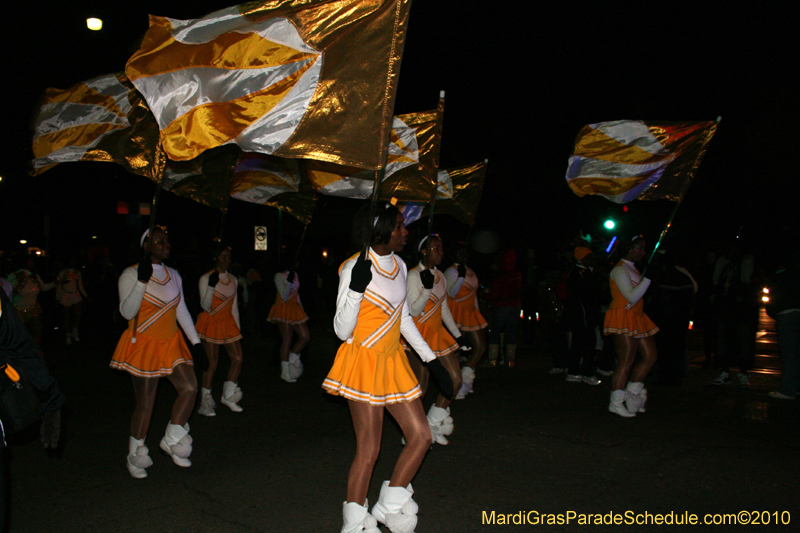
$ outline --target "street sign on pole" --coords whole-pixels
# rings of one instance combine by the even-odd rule
[[[267,226],[255,226],[255,250],[267,250]]]

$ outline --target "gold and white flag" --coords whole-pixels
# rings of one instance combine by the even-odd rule
[[[288,158],[304,158],[369,169],[379,169],[384,160],[411,0],[337,0],[321,1],[273,0],[243,4],[218,11],[196,20],[180,20],[153,16],[140,49],[127,61],[126,73],[149,103],[158,122],[165,151],[173,160],[188,160],[213,147],[235,142],[245,152],[256,152]]]
[[[716,131],[718,123],[714,121],[682,123],[656,123],[640,121],[621,120],[587,125],[579,133],[575,143],[574,154],[570,157],[565,181],[578,196],[599,194],[616,203],[626,203],[635,199],[651,200],[658,199],[681,201],[693,178],[710,141]]]
[[[164,160],[158,149],[158,127],[145,102],[122,73],[104,75],[63,90],[51,88],[46,91],[34,124],[33,151],[35,157],[31,174],[37,175],[59,163],[85,161],[116,162],[134,173],[156,180],[160,179]]]

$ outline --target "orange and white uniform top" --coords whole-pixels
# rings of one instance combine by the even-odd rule
[[[310,320],[303,308],[298,294],[300,282],[299,281],[299,276],[296,271],[292,283],[288,282],[289,271],[275,273],[274,280],[277,291],[275,302],[270,310],[267,320],[274,323],[281,322],[294,325],[303,323]]]
[[[380,256],[370,249],[369,258],[372,263],[372,279],[363,294],[350,290],[351,272],[358,256],[350,257],[340,268],[340,277],[334,326],[337,336],[344,341],[337,352],[333,365],[322,385],[328,393],[343,396],[350,400],[380,405],[411,401],[421,396],[421,389],[400,343],[401,333],[424,362],[432,361],[436,356],[422,337],[408,311],[405,263],[393,254]]]
[[[479,285],[478,278],[470,268],[466,266],[466,277],[458,277],[457,263],[445,270],[445,277],[447,285],[448,303],[452,316],[459,330],[464,331],[477,331],[488,327],[488,323],[480,312],[478,303],[477,292]]]
[[[181,276],[174,269],[153,263],[153,273],[147,284],[137,280],[137,265],[125,269],[119,279],[120,309],[121,315],[130,321],[128,327],[121,337],[112,358],[111,367],[129,372],[134,376],[152,378],[171,374],[178,364],[193,364],[192,357],[177,324],[179,323],[191,344],[198,344],[200,340],[183,297]]]
[[[213,344],[228,344],[242,339],[238,306],[238,281],[236,277],[227,272],[220,274],[218,283],[213,287],[209,287],[208,283],[210,275],[213,271],[201,275],[199,282],[199,289],[203,311],[199,315],[195,327],[199,338]]]
[[[81,272],[73,268],[61,269],[56,278],[56,299],[62,306],[67,307],[81,303],[87,295],[83,286]]]
[[[627,260],[621,260],[612,270],[610,274],[610,287],[612,300],[604,320],[604,335],[620,334],[637,338],[642,338],[654,335],[660,330],[643,311],[644,303],[642,299],[651,281],[641,275],[632,262]]]
[[[447,300],[446,283],[444,274],[434,267],[431,271],[434,275],[434,284],[432,289],[425,289],[422,283],[420,275],[425,266],[420,263],[409,272],[407,282],[407,293],[409,312],[422,336],[438,358],[458,351],[459,346],[455,339],[462,336],[451,314]]]

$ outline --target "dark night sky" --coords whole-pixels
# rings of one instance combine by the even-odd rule
[[[666,120],[672,121],[724,119],[670,232],[674,245],[691,246],[743,232],[754,237],[784,235],[784,228],[798,226],[797,188],[791,154],[798,114],[797,85],[789,79],[797,67],[797,38],[788,13],[751,4],[746,12],[733,10],[730,2],[701,3],[687,8],[675,3],[578,2],[522,3],[497,2],[414,0],[395,110],[398,114],[435,108],[439,90],[447,92],[441,165],[444,169],[490,159],[477,228],[500,231],[508,244],[534,246],[542,255],[581,229],[596,235],[606,214],[621,215],[621,207],[600,198],[577,198],[566,187],[563,176],[576,133],[586,123],[623,119]],[[35,179],[24,175],[31,155],[31,123],[37,100],[47,86],[65,88],[98,75],[122,70],[147,24],[147,13],[192,19],[231,4],[224,1],[179,1],[36,3],[36,15],[14,22],[3,31],[4,49],[15,51],[6,61],[6,75],[2,90],[5,111],[0,176],[1,243],[41,239],[42,215],[49,214],[55,237],[83,242],[91,233],[111,242],[129,230],[112,220],[116,200],[148,201],[153,186],[115,166],[97,163],[63,164]],[[655,238],[673,206],[665,202],[633,202],[624,218],[627,231],[640,231]],[[276,223],[274,210],[237,205],[231,208],[229,232],[248,232],[253,223]],[[212,234],[218,218],[213,211],[172,199],[165,203],[164,218],[190,217]],[[315,219],[326,221],[309,233],[332,229],[349,207],[325,200]],[[99,33],[86,31],[84,20],[89,14],[105,19],[105,29]],[[298,229],[285,221],[288,233]]]

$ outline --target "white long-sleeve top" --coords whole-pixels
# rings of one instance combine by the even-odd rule
[[[168,272],[170,278],[169,282],[163,285],[153,282],[143,283],[138,280],[138,266],[132,266],[125,269],[119,278],[118,285],[120,300],[120,312],[124,318],[130,320],[138,314],[145,292],[162,301],[169,302],[180,293],[180,302],[176,309],[177,320],[192,345],[200,343],[200,339],[195,329],[193,320],[186,306],[182,289],[182,280],[177,271],[163,265],[153,264],[153,273],[150,279],[165,280]]]
[[[294,280],[290,283],[288,281],[288,277],[289,271],[275,273],[274,282],[277,290],[283,302],[285,302],[292,297],[293,294],[297,294],[297,300],[301,305],[299,294],[299,275],[295,272]]]
[[[435,266],[432,271],[434,275],[434,285],[432,289],[425,289],[422,283],[420,275],[421,269],[425,268],[420,262],[419,269],[413,269],[408,273],[407,282],[407,293],[409,312],[412,317],[416,317],[423,313],[429,299],[433,296],[436,301],[442,300],[441,313],[442,317],[442,321],[450,333],[455,338],[460,338],[462,334],[459,330],[453,318],[447,302],[447,287],[445,276]]]
[[[209,278],[213,270],[202,275],[199,280],[199,291],[201,298],[201,307],[206,311],[210,311],[213,304],[213,297],[215,292],[219,293],[221,297],[226,299],[233,296],[231,311],[236,324],[241,330],[238,306],[238,279],[227,271],[219,275],[219,281],[214,288],[208,286]]]
[[[436,356],[422,337],[409,313],[406,295],[406,286],[407,270],[403,261],[396,257],[393,253],[385,256],[379,256],[371,248],[369,257],[372,262],[372,279],[366,289],[378,294],[394,306],[399,305],[402,301],[403,308],[401,315],[400,331],[402,335],[424,362],[435,360]],[[346,261],[341,268],[337,299],[337,307],[334,319],[334,329],[339,339],[346,341],[350,339],[357,323],[360,307],[364,294],[350,290],[351,273],[356,261],[355,257]],[[383,276],[376,270],[376,265],[386,272],[390,272],[394,270],[396,264],[399,271],[398,275],[393,279],[389,279]]]
[[[616,284],[620,292],[629,303],[626,307],[631,308],[642,298],[650,285],[651,281],[649,278],[643,278],[635,266],[633,262],[623,259],[620,265],[615,266],[611,271],[610,276]]]
[[[479,282],[475,273],[468,267],[466,267],[466,277],[458,277],[458,273],[457,269],[458,265],[457,263],[446,269],[444,273],[447,285],[447,293],[452,298],[456,298],[464,282],[468,283],[469,286],[473,287],[477,290]],[[477,295],[474,301],[475,308],[479,310],[479,305]]]

